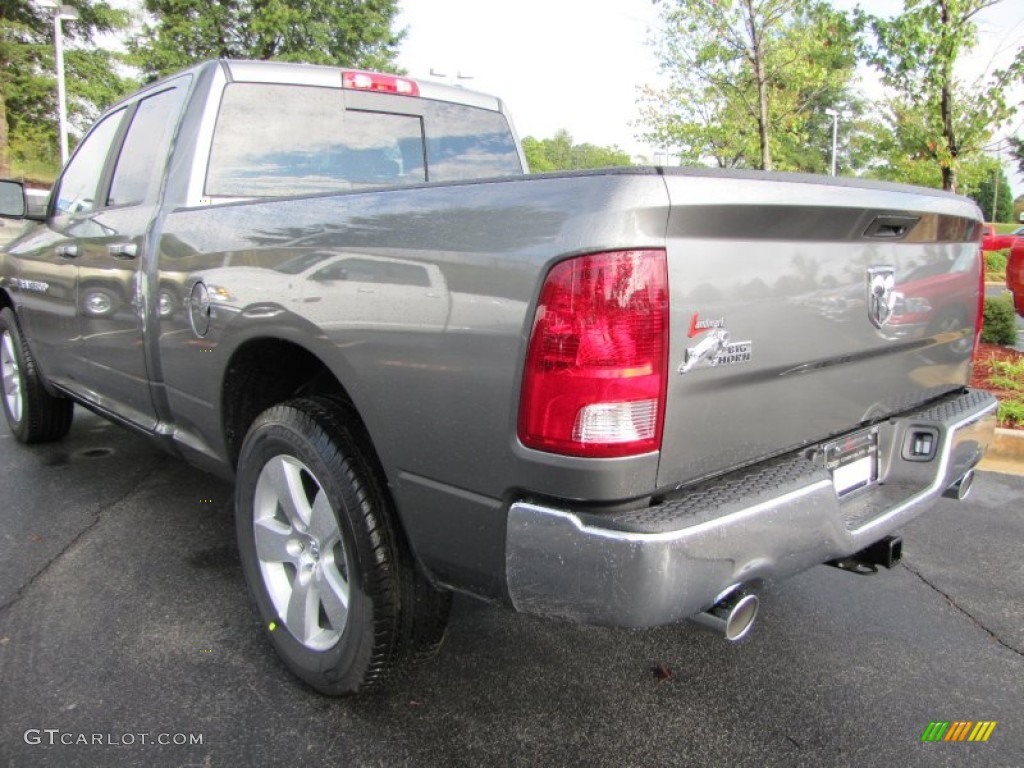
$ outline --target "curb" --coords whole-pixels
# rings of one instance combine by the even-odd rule
[[[978,465],[978,469],[984,471],[991,471],[1024,476],[1024,430],[997,428],[995,432],[995,436],[982,462]]]

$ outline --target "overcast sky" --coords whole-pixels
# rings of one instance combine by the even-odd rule
[[[643,146],[637,139],[636,86],[658,81],[657,67],[652,48],[646,44],[659,16],[652,0],[521,0],[508,4],[473,0],[402,0],[398,26],[408,29],[398,61],[414,77],[430,79],[431,69],[447,75],[447,81],[500,96],[507,102],[521,136],[548,137],[565,127],[577,142],[619,146],[633,154],[652,155],[654,148]],[[981,45],[962,69],[962,75],[971,81],[995,63],[1005,62],[1024,41],[1024,1],[1005,0],[979,16]],[[901,0],[863,0],[860,5],[878,15],[894,15],[902,9]],[[862,84],[869,98],[881,95],[873,77]],[[1010,128],[1014,136],[1023,134],[1024,111]],[[847,10],[855,6],[853,0],[836,0],[833,5]],[[1015,193],[1024,193],[1024,179],[1014,178]],[[1017,88],[1018,99],[1024,98],[1024,88]],[[458,73],[473,77],[459,82]]]

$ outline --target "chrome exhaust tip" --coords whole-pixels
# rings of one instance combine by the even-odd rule
[[[759,597],[738,585],[731,588],[707,611],[691,617],[695,622],[720,633],[731,643],[743,639],[753,626],[759,608]]]
[[[976,470],[972,469],[967,472],[956,482],[947,488],[943,493],[943,497],[959,500],[964,500],[971,491],[973,484]]]

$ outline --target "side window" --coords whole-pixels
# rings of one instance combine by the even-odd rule
[[[111,147],[125,114],[125,110],[121,109],[105,118],[90,132],[76,152],[61,178],[59,187],[55,195],[57,213],[65,214],[90,212],[97,207],[96,195],[103,176],[103,170]]]
[[[107,205],[118,206],[142,203],[154,193],[159,183],[172,136],[184,97],[185,89],[180,87],[164,91],[139,102],[124,142],[113,177]]]
[[[311,279],[321,281],[343,281],[399,285],[422,287],[430,287],[429,277],[425,268],[415,265],[398,263],[385,260],[374,260],[349,258],[343,259],[323,268],[311,275]]]

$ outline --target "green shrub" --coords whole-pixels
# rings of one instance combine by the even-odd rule
[[[1024,400],[1019,400],[1016,399],[1000,401],[998,409],[997,418],[1003,422],[1009,422],[1024,425]]]
[[[1006,346],[1012,346],[1016,343],[1017,335],[1015,312],[1010,294],[1004,294],[997,298],[985,298],[983,326],[981,341]]]
[[[1004,279],[1008,260],[1009,250],[1002,250],[998,251],[985,251],[984,256],[985,262],[986,278],[991,281],[997,278]]]

